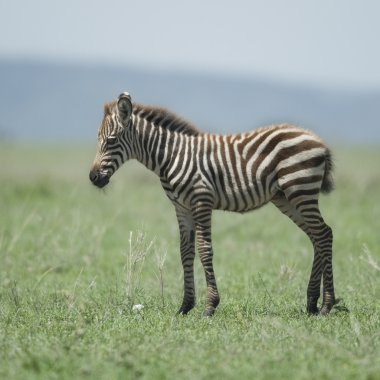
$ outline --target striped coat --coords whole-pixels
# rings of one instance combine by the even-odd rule
[[[201,261],[204,267],[208,291],[205,315],[212,315],[220,301],[212,264],[211,217],[212,210],[217,209],[239,212],[247,212],[271,202],[276,206],[308,235],[314,247],[314,260],[307,292],[307,310],[311,313],[318,313],[317,303],[323,278],[323,300],[320,312],[326,315],[335,303],[332,268],[332,231],[322,218],[318,205],[319,192],[329,192],[332,188],[332,161],[330,151],[320,139],[312,133],[289,124],[275,125],[245,133],[230,135],[221,135],[202,133],[190,124],[164,109],[132,104],[129,94],[123,93],[118,100],[105,106],[105,113],[98,135],[98,150],[90,175],[91,181],[99,187],[105,186],[115,171],[128,159],[136,159],[159,176],[162,186],[175,208],[180,232],[180,248],[184,274],[184,297],[179,312],[185,314],[195,306],[193,265],[196,239]]]

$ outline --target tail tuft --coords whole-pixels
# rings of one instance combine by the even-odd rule
[[[325,159],[325,163],[326,163],[324,175],[322,181],[321,192],[323,193],[327,193],[331,192],[334,188],[334,183],[332,175],[333,167],[334,167],[333,162],[332,155],[331,151],[328,149],[326,150]]]

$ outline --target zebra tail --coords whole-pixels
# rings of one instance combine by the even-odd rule
[[[334,183],[332,175],[333,168],[334,168],[332,155],[331,151],[327,148],[325,155],[325,170],[322,181],[321,190],[322,193],[330,193],[334,188]]]

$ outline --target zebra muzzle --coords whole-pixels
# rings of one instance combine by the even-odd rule
[[[99,188],[103,188],[105,186],[109,183],[109,177],[108,173],[103,173],[96,171],[90,171],[89,178],[92,183]]]

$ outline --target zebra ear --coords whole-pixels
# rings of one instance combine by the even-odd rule
[[[118,96],[117,107],[119,116],[121,120],[124,125],[127,125],[132,114],[132,107],[131,96],[126,92],[125,92]]]

